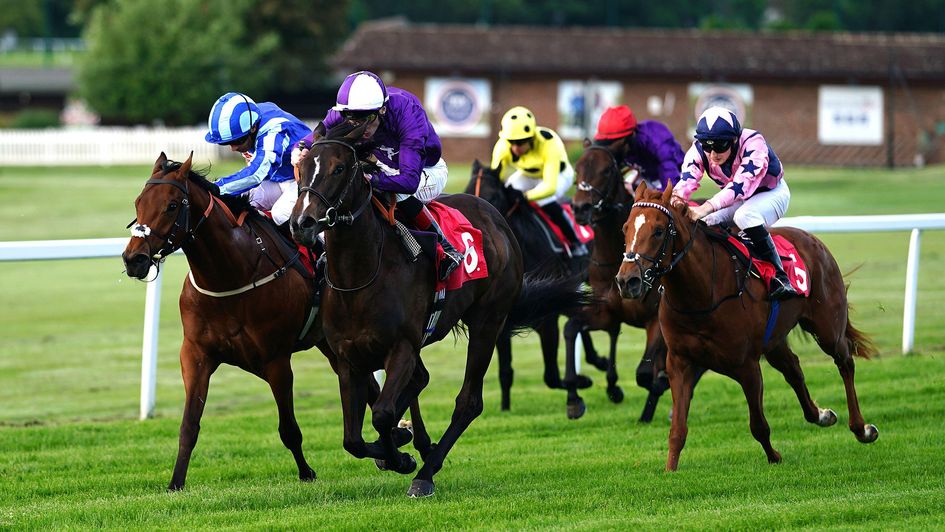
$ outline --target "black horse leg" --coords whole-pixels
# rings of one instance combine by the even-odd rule
[[[497,336],[503,325],[504,317],[498,320],[491,316],[482,318],[483,322],[480,327],[470,326],[466,368],[463,385],[457,397],[451,421],[443,436],[424,460],[424,464],[417,473],[407,493],[409,497],[425,497],[433,494],[434,490],[433,476],[441,469],[446,456],[457,440],[474,419],[480,415],[483,409],[482,393],[483,381],[489,365]]]
[[[554,317],[543,323],[537,330],[540,336],[542,351],[545,367],[544,379],[547,386],[553,389],[563,389],[565,387],[560,378],[557,355],[559,346],[560,329],[559,329],[557,317]],[[590,388],[593,384],[592,379],[584,375],[579,374],[575,372],[575,388],[582,389]]]
[[[618,376],[616,366],[617,343],[620,332],[620,324],[615,327],[607,331],[609,335],[610,343],[610,353],[609,362],[607,370],[607,394],[611,402],[618,404],[622,402],[624,398],[624,394],[622,390],[617,384]]]
[[[282,442],[292,453],[298,467],[299,477],[301,481],[314,481],[317,473],[307,464],[302,451],[302,434],[294,414],[293,395],[293,374],[290,363],[290,359],[286,356],[270,362],[264,370],[265,379],[269,384],[276,402],[279,416],[279,432]]]
[[[513,382],[514,372],[512,367],[511,334],[508,329],[504,329],[500,334],[496,344],[496,348],[498,360],[498,373],[501,390],[501,410],[506,411],[510,409],[510,393]]]
[[[564,385],[567,391],[567,415],[569,419],[578,419],[585,413],[586,407],[583,400],[577,393],[576,378],[576,372],[574,356],[574,343],[577,336],[582,328],[582,324],[575,318],[570,318],[565,325],[564,335],[566,347],[566,369]]]
[[[185,402],[183,416],[179,436],[179,450],[171,481],[168,486],[168,491],[174,491],[182,489],[185,483],[190,458],[198,437],[201,419],[207,397],[210,377],[218,365],[215,361],[210,360],[192,343],[185,339],[180,353],[182,376],[185,388]]]
[[[585,329],[579,332],[585,353],[585,358],[586,362],[601,371],[607,371],[610,362],[604,357],[599,356],[593,344],[592,338],[589,330]]]
[[[408,393],[406,402],[401,399],[414,377],[418,354],[406,340],[402,340],[392,347],[385,361],[386,380],[378,398],[372,407],[372,423],[379,436],[378,442],[384,450],[384,463],[377,466],[403,474],[412,473],[416,467],[416,461],[408,454],[399,452],[392,436],[392,432],[397,427],[401,415],[416,396]]]

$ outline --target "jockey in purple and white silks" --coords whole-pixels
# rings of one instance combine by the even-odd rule
[[[360,142],[369,142],[373,144],[372,156],[380,171],[369,176],[374,190],[396,193],[397,209],[407,220],[413,220],[417,229],[435,232],[446,255],[441,262],[438,277],[444,281],[463,260],[463,255],[452,246],[425,205],[441,194],[446,185],[448,170],[442,155],[441,142],[418,98],[408,91],[394,87],[388,88],[376,74],[364,70],[347,76],[338,91],[335,105],[312,133],[307,136],[293,158],[300,157],[303,149],[332,128],[345,122],[355,125],[369,124]]]
[[[210,143],[229,146],[232,151],[240,152],[247,161],[247,166],[234,174],[219,178],[214,183],[219,189],[219,194],[235,195],[246,194],[251,204],[258,209],[268,211],[276,224],[282,224],[288,220],[298,195],[291,159],[291,148],[311,130],[302,121],[269,102],[257,103],[241,93],[230,92],[220,97],[213,106],[208,121],[209,131],[204,139]]]
[[[775,266],[776,274],[769,289],[771,299],[783,299],[797,295],[789,281],[767,228],[785,214],[790,202],[790,191],[783,177],[783,168],[779,159],[760,133],[750,129],[743,129],[736,115],[730,110],[720,107],[710,107],[700,116],[696,129],[695,139],[683,162],[680,181],[673,189],[674,203],[687,202],[695,190],[699,188],[701,178],[706,175],[720,186],[721,190],[702,205],[688,208],[692,220],[702,219],[709,225],[734,222],[750,240],[757,255]]]

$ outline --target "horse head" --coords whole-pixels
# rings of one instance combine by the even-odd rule
[[[637,299],[645,296],[659,278],[671,270],[688,251],[692,241],[687,220],[687,205],[674,206],[671,201],[673,187],[669,186],[662,192],[646,188],[642,182],[635,191],[634,202],[623,228],[625,239],[625,252],[616,279],[621,295],[625,298]],[[684,245],[682,250],[676,251],[680,245]]]
[[[597,223],[610,214],[625,208],[631,199],[624,186],[617,159],[611,150],[605,146],[593,145],[586,139],[584,152],[576,163],[577,183],[577,190],[571,204],[577,222],[583,225]]]
[[[466,188],[465,193],[477,196],[485,200],[494,206],[499,211],[506,214],[514,207],[517,197],[521,197],[521,193],[507,187],[501,182],[501,166],[494,169],[482,164],[477,158],[473,163],[471,170],[471,178]]]
[[[183,164],[167,160],[166,155],[162,152],[156,161],[151,174],[142,191],[135,201],[136,219],[129,224],[132,236],[122,255],[127,274],[132,278],[145,279],[152,265],[158,266],[163,259],[181,247],[192,234],[193,230],[191,226],[189,181],[193,153]]]
[[[316,140],[299,164],[299,195],[290,219],[290,229],[295,240],[304,245],[312,247],[318,234],[338,223],[351,224],[370,202],[371,188],[359,162],[358,151],[355,143],[361,140],[368,123],[354,127],[345,122],[333,128],[324,138]],[[367,188],[367,199],[358,200]]]

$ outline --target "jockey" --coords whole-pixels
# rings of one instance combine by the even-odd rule
[[[378,173],[368,176],[375,190],[396,193],[397,209],[420,230],[435,232],[445,254],[438,273],[439,280],[445,280],[463,261],[464,256],[453,247],[425,205],[441,194],[447,182],[448,170],[442,155],[441,142],[418,98],[408,91],[394,87],[387,87],[375,73],[361,70],[346,77],[337,94],[336,104],[292,156],[296,163],[304,154],[304,146],[309,146],[316,139],[324,136],[328,130],[344,122],[354,125],[369,123],[360,142],[373,144],[372,161],[379,167]]]
[[[219,194],[237,195],[246,194],[251,204],[258,209],[271,212],[271,217],[277,225],[283,224],[290,216],[298,195],[293,169],[290,159],[292,146],[309,132],[309,128],[301,121],[272,103],[266,102],[258,104],[242,93],[230,92],[222,96],[214,103],[208,120],[209,130],[205,137],[206,142],[229,146],[232,151],[239,152],[247,159],[247,166],[236,173],[217,179],[214,183],[219,189]]]
[[[673,189],[673,204],[686,203],[694,191],[699,188],[700,180],[706,174],[722,188],[702,205],[689,208],[690,219],[703,219],[709,226],[733,221],[750,240],[757,255],[775,266],[776,274],[769,288],[771,299],[784,299],[797,295],[786,274],[774,244],[766,228],[774,223],[784,215],[790,203],[790,191],[783,177],[783,168],[779,159],[760,133],[750,129],[743,129],[735,114],[729,110],[721,107],[711,107],[701,115],[697,124],[694,143],[686,155],[679,184]]]
[[[679,170],[683,162],[684,152],[667,126],[661,122],[649,120],[638,123],[631,109],[627,105],[607,108],[599,121],[594,139],[596,145],[605,146],[611,150],[619,164],[630,169],[626,174],[628,190],[632,192],[638,179],[644,181],[648,188],[663,190],[670,181],[673,185],[679,181]]]
[[[564,144],[558,135],[550,129],[538,126],[533,113],[525,107],[517,106],[507,111],[501,121],[500,136],[493,149],[491,168],[501,168],[500,178],[510,187],[523,192],[527,200],[535,202],[563,232],[571,244],[571,256],[587,255],[587,249],[577,236],[574,226],[565,214],[559,202],[567,197],[567,193],[574,181],[574,171],[569,161]]]

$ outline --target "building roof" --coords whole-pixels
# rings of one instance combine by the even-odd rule
[[[709,79],[817,79],[843,82],[886,81],[892,72],[912,82],[945,80],[945,34],[913,34],[712,31],[681,29],[635,29],[413,24],[398,18],[363,23],[330,61],[335,67],[346,70],[361,69],[407,71],[435,71],[453,74],[506,74],[602,77],[658,76]]]

